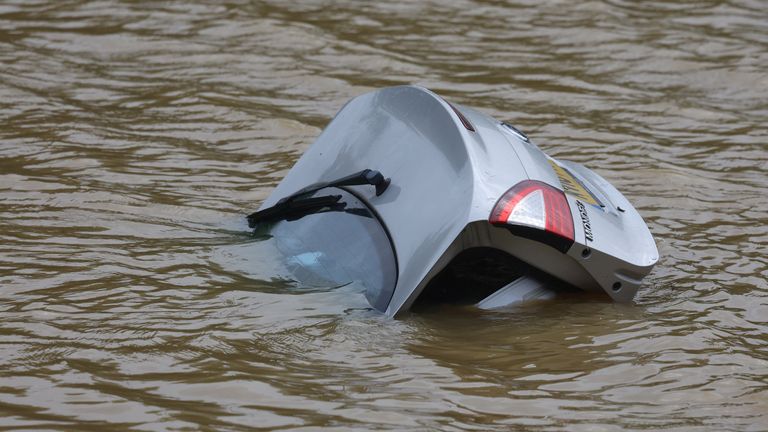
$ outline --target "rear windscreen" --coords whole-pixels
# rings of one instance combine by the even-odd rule
[[[364,287],[366,297],[375,310],[385,311],[394,290],[397,276],[397,268],[393,250],[388,235],[378,219],[367,206],[352,194],[340,188],[327,188],[316,192],[312,196],[340,195],[344,207],[306,215],[294,221],[283,221],[276,224],[270,232],[280,252],[285,256],[286,266],[300,284],[316,287],[329,287],[358,283]]]

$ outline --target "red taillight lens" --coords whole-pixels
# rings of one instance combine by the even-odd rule
[[[489,222],[494,225],[501,226],[526,228],[522,232],[534,233],[529,229],[540,230],[550,235],[556,236],[564,240],[551,242],[544,238],[537,238],[560,249],[566,249],[574,242],[574,229],[572,215],[565,195],[562,191],[542,182],[533,180],[527,180],[517,184],[507,191],[499,200],[494,207],[489,218]]]

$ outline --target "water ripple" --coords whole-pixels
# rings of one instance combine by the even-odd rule
[[[0,304],[0,425],[10,429],[265,429],[404,430],[762,430],[768,428],[768,285],[765,120],[768,113],[768,13],[758,0],[687,2],[605,0],[573,3],[474,1],[379,3],[297,1],[125,3],[119,2],[4,1],[0,8],[0,284],[5,295]],[[241,216],[262,201],[346,100],[372,88],[414,82],[520,127],[552,155],[584,163],[609,179],[634,202],[655,234],[662,258],[633,305],[615,305],[596,298],[579,298],[502,314],[450,307],[392,322],[369,310],[360,290],[352,285],[327,292],[292,284],[268,243],[250,238]]]

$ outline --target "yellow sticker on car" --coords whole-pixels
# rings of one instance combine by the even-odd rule
[[[565,168],[561,166],[552,159],[548,159],[548,161],[557,175],[565,193],[574,197],[583,202],[593,205],[598,206],[602,205],[596,197],[574,176]]]

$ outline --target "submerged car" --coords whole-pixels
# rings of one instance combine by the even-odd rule
[[[432,302],[467,302],[485,309],[502,308],[528,300],[551,298],[563,286],[604,293],[616,302],[630,302],[658,259],[657,247],[645,222],[624,196],[600,176],[581,165],[548,156],[517,128],[471,109],[452,104],[427,89],[416,86],[398,86],[360,95],[345,105],[257,211],[248,217],[249,226],[275,240],[297,282],[315,286],[334,286],[355,282],[362,285],[371,307],[391,317],[401,316],[417,304]]]

